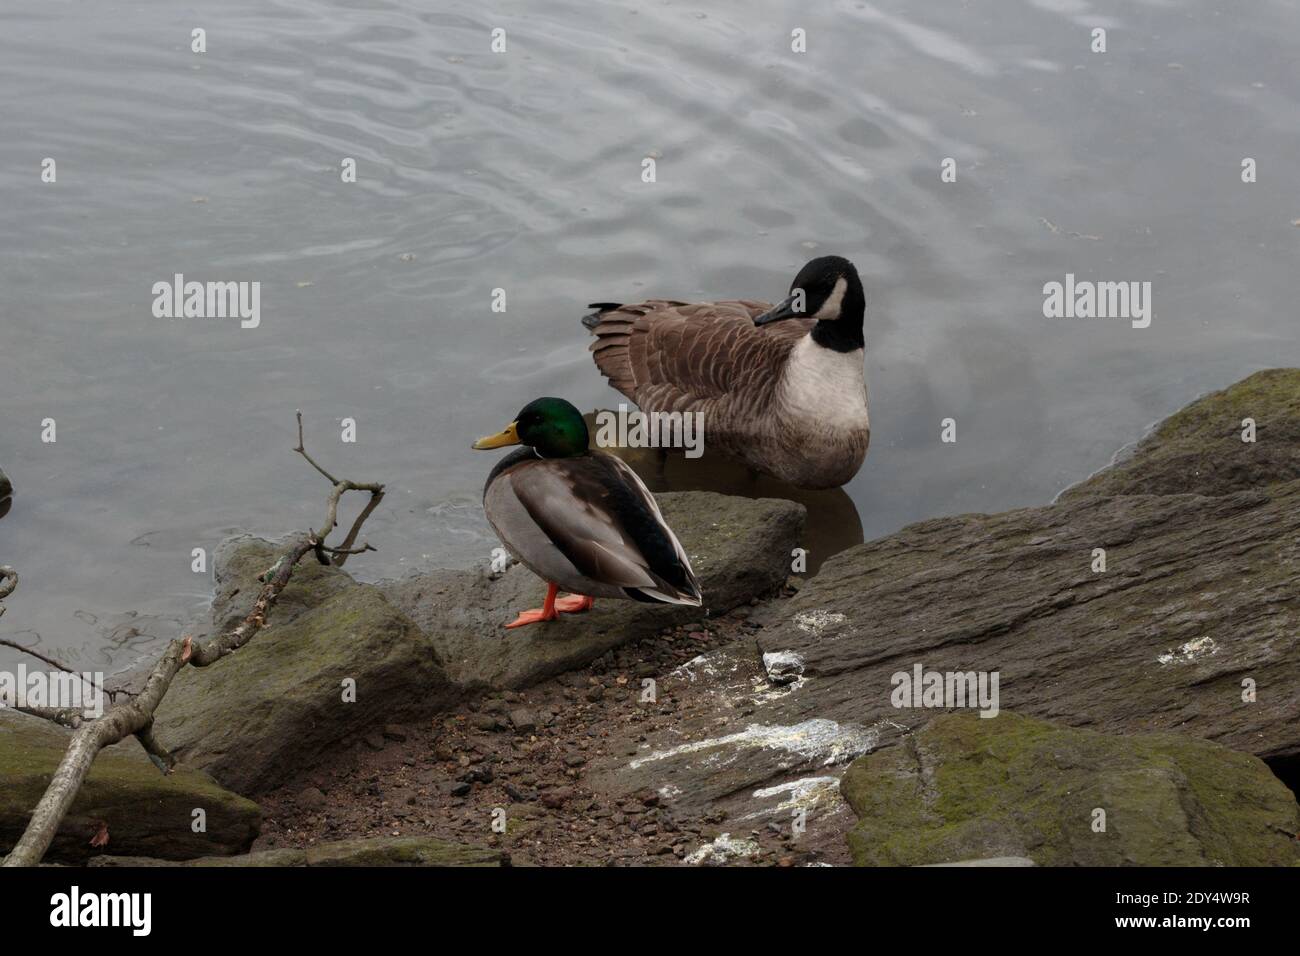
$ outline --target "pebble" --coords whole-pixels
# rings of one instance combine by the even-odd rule
[[[299,793],[297,801],[300,807],[306,810],[318,810],[325,806],[326,802],[326,798],[323,792],[317,787],[308,787]]]
[[[523,734],[528,734],[534,732],[537,728],[537,720],[532,711],[522,708],[518,708],[510,711],[509,716],[510,721],[515,730]]]

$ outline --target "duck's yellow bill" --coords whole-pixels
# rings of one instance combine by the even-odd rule
[[[484,450],[519,444],[520,440],[517,433],[517,422],[513,422],[498,434],[483,437],[474,442],[473,449]]]

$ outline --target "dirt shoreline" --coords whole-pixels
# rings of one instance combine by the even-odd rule
[[[750,620],[751,608],[740,608],[718,619],[689,624],[613,651],[586,667],[517,692],[487,693],[431,720],[392,725],[350,741],[315,769],[258,799],[266,818],[254,849],[303,848],[324,842],[355,838],[424,835],[507,850],[517,865],[678,865],[723,831],[756,845],[756,852],[728,858],[729,865],[846,864],[849,855],[841,834],[820,839],[794,835],[788,822],[728,821],[725,809],[697,812],[673,806],[648,789],[622,795],[588,783],[587,772],[594,760],[633,756],[648,737],[715,705],[706,689],[672,671],[705,653],[731,647],[751,663],[755,680],[764,678],[752,636],[760,626]],[[641,703],[643,678],[655,679],[659,690],[655,703]],[[518,640],[545,640],[544,627],[514,633]],[[494,812],[505,810],[506,833],[493,831]]]

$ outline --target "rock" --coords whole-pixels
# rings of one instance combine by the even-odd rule
[[[500,726],[498,719],[492,714],[485,713],[471,714],[468,721],[471,726],[479,730],[490,732],[497,730]]]
[[[344,572],[304,560],[272,612],[269,626],[241,650],[208,667],[182,669],[160,707],[155,728],[164,745],[188,765],[208,770],[220,783],[241,793],[255,794],[280,785],[320,759],[337,741],[388,721],[425,716],[447,707],[457,694],[446,678],[435,650],[408,619],[394,608],[375,586],[354,583]],[[273,563],[277,548],[264,540],[242,539],[218,552],[218,596],[214,609],[214,623],[224,624],[242,618],[260,586],[255,577]],[[344,681],[355,681],[355,702],[344,701]]]
[[[562,616],[559,622],[508,632],[502,626],[519,609],[539,606],[546,586],[530,572],[517,564],[501,575],[489,575],[486,570],[434,571],[384,585],[391,602],[426,631],[453,681],[466,688],[518,688],[589,663],[618,646],[657,634],[664,627],[692,622],[699,626],[700,609],[614,600],[598,600],[592,612]],[[657,495],[666,520],[680,539],[700,580],[709,613],[716,615],[780,588],[788,575],[790,550],[799,543],[806,513],[801,505],[775,499],[750,499],[707,492],[680,492]]]
[[[575,792],[572,787],[558,787],[544,792],[540,795],[540,799],[544,806],[553,809],[559,809],[569,800],[574,796]]]
[[[929,520],[834,556],[800,594],[763,611],[766,626],[755,635],[763,655],[796,655],[803,661],[802,680],[792,692],[759,707],[754,720],[785,724],[814,717],[863,728],[885,744],[927,720],[932,711],[891,705],[892,676],[920,665],[929,672],[997,671],[1002,708],[1118,734],[1167,730],[1208,738],[1283,766],[1300,758],[1300,726],[1294,719],[1300,664],[1300,481],[1279,482],[1272,463],[1291,461],[1290,452],[1237,443],[1212,448],[1218,472],[1267,482],[1263,487],[1238,488],[1214,479],[1212,494],[1071,494],[1051,506]],[[1231,429],[1246,409],[1268,427],[1261,441],[1277,443],[1290,436],[1295,403],[1300,372],[1258,375],[1173,417],[1170,422],[1201,422],[1217,407],[1212,434]],[[1148,463],[1159,487],[1171,480],[1165,471],[1180,429],[1162,426],[1140,452],[1118,467],[1135,482]],[[1130,480],[1101,474],[1088,483],[1095,489]],[[1106,571],[1093,571],[1096,548],[1105,549]],[[1235,468],[1221,458],[1234,452],[1243,462]]]
[[[403,742],[407,741],[408,737],[407,731],[399,725],[390,723],[385,725],[382,733],[385,738],[396,742]]]
[[[178,863],[145,858],[96,857],[89,861],[89,866],[174,866],[201,867],[224,866],[277,867],[385,867],[418,866],[475,867],[510,866],[510,855],[503,851],[453,843],[427,837],[388,837],[349,840],[322,844],[304,849],[282,849],[261,851],[237,856],[197,858]]]
[[[509,712],[509,718],[512,726],[519,734],[529,734],[537,729],[537,721],[532,711],[524,708],[517,708]]]
[[[734,820],[788,822],[793,808],[821,821],[799,843],[833,858],[844,851],[843,835],[854,819],[837,786],[847,763],[896,742],[936,714],[931,708],[893,707],[894,675],[924,671],[997,673],[999,706],[1026,715],[1118,734],[1172,731],[1205,738],[1264,759],[1284,782],[1300,785],[1300,727],[1294,719],[1300,676],[1300,480],[1213,494],[1078,494],[1048,506],[991,515],[965,515],[924,522],[830,558],[795,596],[754,610],[756,655],[741,641],[712,650],[659,677],[661,701],[679,700],[671,727],[615,727],[583,779],[597,796],[615,798],[649,785],[679,815],[707,820],[715,810]],[[1291,399],[1278,388],[1276,405],[1252,399],[1253,416],[1282,437]],[[1106,571],[1093,572],[1093,548],[1106,548]]]
[[[1255,374],[1225,390],[1207,395],[1165,420],[1124,459],[1062,494],[1063,500],[1092,495],[1162,495],[1186,493],[1219,496],[1250,488],[1267,490],[1294,480],[1300,473],[1300,369],[1270,369]],[[1242,442],[1243,420],[1248,417],[1256,422],[1256,442]]]
[[[1182,734],[1140,734],[1121,737],[1057,725],[1004,712],[989,720],[970,712],[942,714],[902,742],[856,760],[844,776],[840,788],[860,820],[848,836],[855,863],[862,865],[924,865],[1000,857],[1027,857],[1038,865],[1259,866],[1296,865],[1300,860],[1295,834],[1300,831],[1300,810],[1293,795],[1258,758]],[[1105,832],[1094,832],[1097,808],[1105,811]]]
[[[927,864],[927,866],[942,867],[1031,867],[1036,866],[1033,860],[1026,857],[994,857],[981,859],[957,861],[949,863]]]
[[[137,741],[132,738],[99,753],[46,858],[52,861],[83,861],[99,851],[88,844],[101,822],[108,825],[108,853],[180,859],[202,855],[234,854],[246,851],[261,830],[261,812],[255,803],[221,788],[207,774],[182,766],[170,775],[163,775],[149,760]],[[9,710],[0,710],[0,858],[12,849],[65,752],[71,733],[55,724]],[[194,833],[192,827],[194,809],[202,809],[206,816],[206,833]]]

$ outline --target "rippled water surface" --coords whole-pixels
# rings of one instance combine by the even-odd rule
[[[1300,363],[1295,295],[1300,253],[1300,83],[1296,3],[1133,3],[1048,0],[918,3],[476,3],[226,0],[220,3],[7,3],[0,16],[0,463],[18,491],[0,526],[0,559],[23,574],[0,631],[97,670],[125,666],[156,647],[208,600],[210,577],[190,571],[190,552],[238,530],[282,532],[320,521],[326,485],[293,453],[295,408],[305,410],[309,447],[336,473],[388,482],[390,493],[366,530],[381,550],[353,563],[368,578],[486,560],[492,542],[477,500],[491,457],[468,446],[538,394],[562,394],[587,410],[618,402],[591,364],[579,318],[586,302],[650,296],[778,298],[804,259],[833,251],[854,259],[868,287],[867,361],[874,440],[865,467],[847,490],[866,538],[936,515],[1040,504],[1098,468],[1156,419],[1261,367]],[[1041,286],[1070,272],[1082,278],[1152,281],[1156,316],[1145,331],[1116,320],[1045,320]],[[178,273],[191,279],[261,281],[261,328],[242,330],[234,320],[155,319],[151,286]],[[1090,53],[1090,29],[1108,29],[1108,52]],[[359,182],[340,182],[341,158],[357,159]],[[357,444],[338,441],[343,417],[357,419]],[[658,183],[641,182],[643,157],[657,157]],[[956,158],[958,182],[940,183],[942,158]],[[1240,182],[1245,156],[1258,160],[1259,182]],[[957,443],[937,440],[945,417],[957,419]],[[808,30],[808,53],[789,51],[795,27]],[[192,28],[207,30],[207,53],[190,52]],[[57,183],[40,182],[42,158],[57,160]],[[492,289],[507,289],[508,312],[491,312]],[[494,27],[506,30],[507,53],[489,51]],[[56,419],[57,443],[41,443],[43,419]]]

